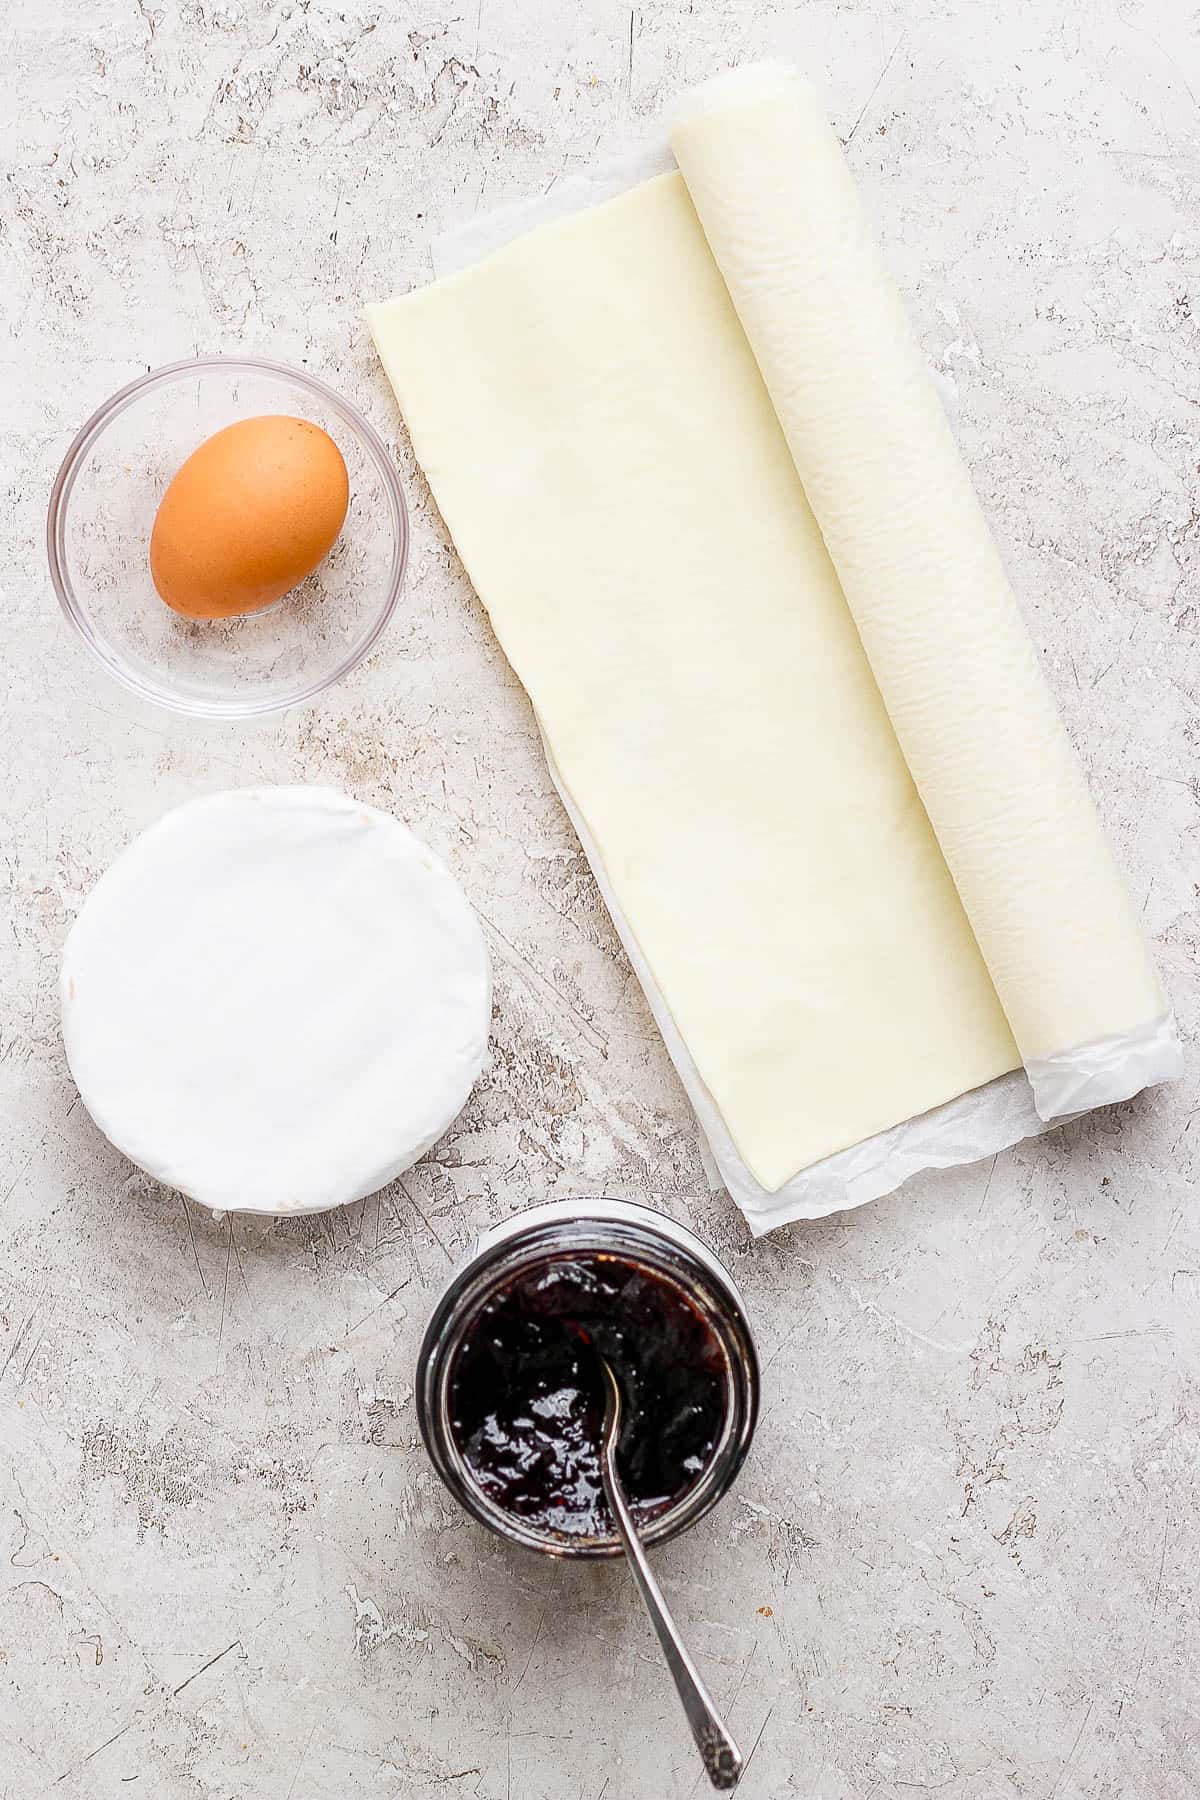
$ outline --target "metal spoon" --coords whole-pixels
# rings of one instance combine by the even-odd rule
[[[600,1449],[601,1472],[606,1497],[624,1547],[630,1568],[661,1646],[710,1781],[715,1789],[728,1791],[737,1786],[743,1767],[742,1755],[723,1722],[681,1638],[649,1564],[619,1478],[616,1461],[622,1414],[622,1394],[616,1375],[605,1357],[599,1357],[605,1388],[605,1410]]]

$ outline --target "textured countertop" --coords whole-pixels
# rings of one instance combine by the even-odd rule
[[[363,304],[424,278],[432,233],[646,138],[665,96],[737,60],[785,53],[821,73],[933,362],[958,384],[962,440],[1191,1041],[1195,1040],[1200,718],[1200,39],[1185,1],[812,0],[800,5],[470,0],[470,4],[77,0],[8,11],[0,35],[16,105],[3,126],[3,881],[0,980],[0,1796],[210,1800],[460,1796],[467,1800],[678,1800],[701,1791],[693,1755],[646,1623],[621,1568],[571,1569],[508,1552],[460,1518],[415,1443],[412,1359],[431,1293],[480,1225],[534,1198],[598,1190],[651,1199],[699,1226],[747,1292],[766,1364],[765,1417],[736,1494],[656,1563],[750,1764],[744,1794],[838,1800],[1184,1800],[1200,1790],[1198,1555],[1200,1242],[1193,1202],[1200,1109],[1195,1078],[971,1168],[928,1177],[860,1213],[753,1245],[727,1199],[707,1195],[689,1112],[545,772],[533,724],[415,472],[361,318]],[[486,921],[498,991],[492,1068],[448,1139],[412,1173],[361,1205],[301,1222],[214,1218],[137,1175],[90,1126],[63,1063],[55,995],[59,947],[79,899],[129,836],[189,795],[260,780],[332,782],[409,820],[452,864]],[[109,392],[147,367],[213,348],[303,363],[355,399],[395,447],[414,511],[414,550],[404,607],[371,662],[317,705],[253,729],[196,727],[134,704],[68,638],[45,574],[41,537],[48,485],[75,427]]]

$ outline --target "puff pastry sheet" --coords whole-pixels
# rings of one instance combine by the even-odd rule
[[[1035,1070],[1103,1038],[1109,1070],[1125,1033],[1161,1019],[1166,1003],[944,418],[872,241],[841,153],[810,91],[786,71],[745,70],[691,96],[670,134],[679,169],[515,240],[472,268],[369,311],[370,326],[436,501],[545,734],[554,770],[638,961],[751,1180],[769,1196],[800,1172],[1029,1063]]]

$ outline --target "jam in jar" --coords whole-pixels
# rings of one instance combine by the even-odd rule
[[[599,1459],[604,1393],[599,1357],[607,1358],[622,1388],[623,1417],[618,1463],[645,1544],[663,1544],[687,1531],[721,1499],[737,1476],[753,1437],[759,1401],[759,1370],[749,1318],[727,1270],[690,1228],[650,1206],[606,1195],[548,1201],[515,1213],[483,1232],[436,1298],[416,1357],[416,1409],[422,1437],[438,1477],[468,1514],[509,1543],[540,1553],[570,1559],[620,1557],[624,1552],[603,1497]]]
[[[543,1535],[570,1538],[604,1538],[614,1530],[600,1473],[600,1442],[604,1411],[601,1355],[610,1363],[623,1392],[623,1419],[617,1459],[622,1482],[638,1525],[644,1527],[683,1498],[703,1474],[722,1435],[729,1391],[728,1359],[710,1322],[671,1276],[629,1254],[583,1249],[553,1254],[518,1270],[488,1295],[459,1343],[449,1370],[449,1427],[473,1480],[496,1507]]]

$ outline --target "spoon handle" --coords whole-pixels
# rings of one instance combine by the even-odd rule
[[[616,1432],[608,1433],[602,1449],[601,1470],[606,1496],[625,1550],[628,1563],[656,1633],[712,1786],[721,1791],[733,1790],[740,1778],[744,1762],[681,1638],[648,1561],[620,1483],[615,1464]]]

